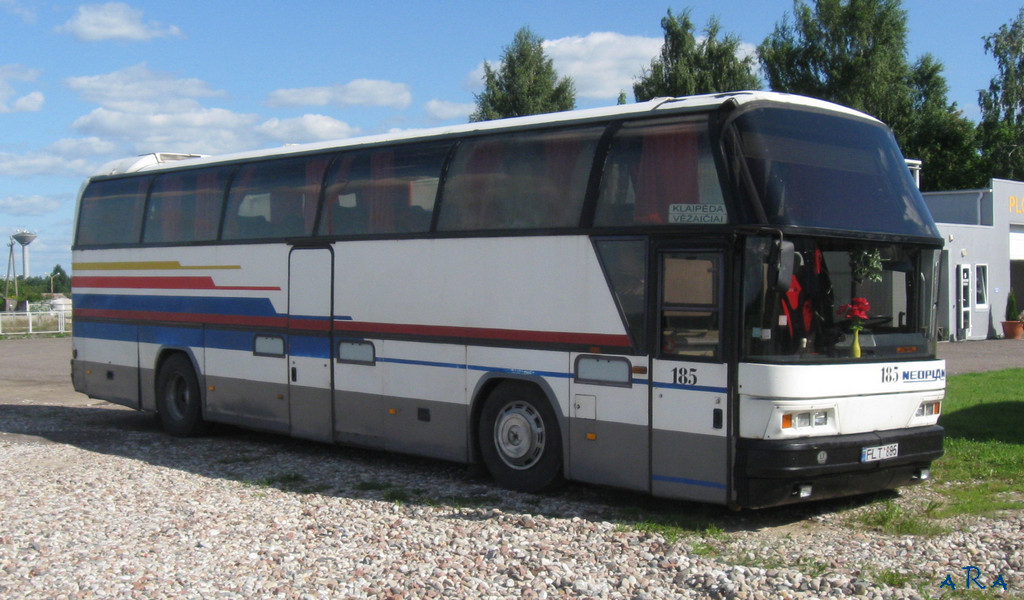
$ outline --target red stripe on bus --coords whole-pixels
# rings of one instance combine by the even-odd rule
[[[214,290],[222,290],[279,291],[281,287],[267,286],[220,286],[215,284],[212,277],[192,276],[148,277],[130,277],[76,276],[73,279],[73,286],[81,288],[91,288],[154,289]]]
[[[460,338],[510,342],[564,344],[626,348],[631,345],[627,335],[497,329],[466,327],[376,323],[349,321],[333,321],[333,331],[346,333],[399,335],[406,336],[444,338]],[[141,321],[153,321],[200,324],[261,327],[326,332],[332,330],[331,321],[316,319],[290,318],[286,316],[276,317],[147,311],[134,311],[103,309],[75,309],[75,317]]]
[[[258,317],[254,316],[190,313],[161,312],[153,311],[136,311],[101,309],[74,309],[74,317],[80,317],[140,321],[151,321],[202,324],[242,326],[269,328],[285,328],[288,323],[288,317]]]

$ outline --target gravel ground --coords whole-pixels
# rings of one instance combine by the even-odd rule
[[[923,506],[937,497],[930,484],[881,495],[777,509],[734,513],[715,507],[659,500],[575,484],[556,494],[539,496],[506,492],[457,465],[311,443],[223,428],[208,438],[181,440],[161,434],[154,417],[82,397],[69,390],[65,359],[54,373],[0,365],[0,598],[731,598],[894,598],[963,597],[967,575],[975,576],[970,589],[987,586],[977,597],[1024,598],[1024,510],[989,518],[965,517],[941,522],[947,533],[928,536],[891,536],[862,526],[857,515],[886,508]],[[709,530],[670,538],[621,524],[639,511],[665,521],[690,514],[715,525]],[[0,357],[27,354],[28,341],[0,341]],[[39,346],[46,352],[61,351],[63,340]]]

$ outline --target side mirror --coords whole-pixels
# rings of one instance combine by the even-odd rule
[[[792,241],[788,241],[780,240],[773,243],[771,252],[769,258],[769,283],[777,292],[784,292],[788,291],[790,286],[795,264],[795,247]]]

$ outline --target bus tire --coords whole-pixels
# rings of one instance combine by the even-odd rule
[[[192,437],[202,435],[209,431],[209,427],[202,417],[201,393],[197,377],[190,361],[183,354],[175,354],[168,358],[160,368],[156,384],[157,408],[162,427],[167,433],[179,437]]]
[[[480,418],[479,435],[481,456],[489,472],[500,485],[512,490],[531,493],[551,489],[561,483],[563,471],[562,442],[557,418],[545,396],[533,385],[527,382],[510,380],[500,383],[487,398]]]

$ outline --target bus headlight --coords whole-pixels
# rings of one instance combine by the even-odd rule
[[[782,413],[781,426],[782,429],[804,429],[814,427],[828,427],[830,419],[828,410],[817,410],[813,411],[786,413]]]

